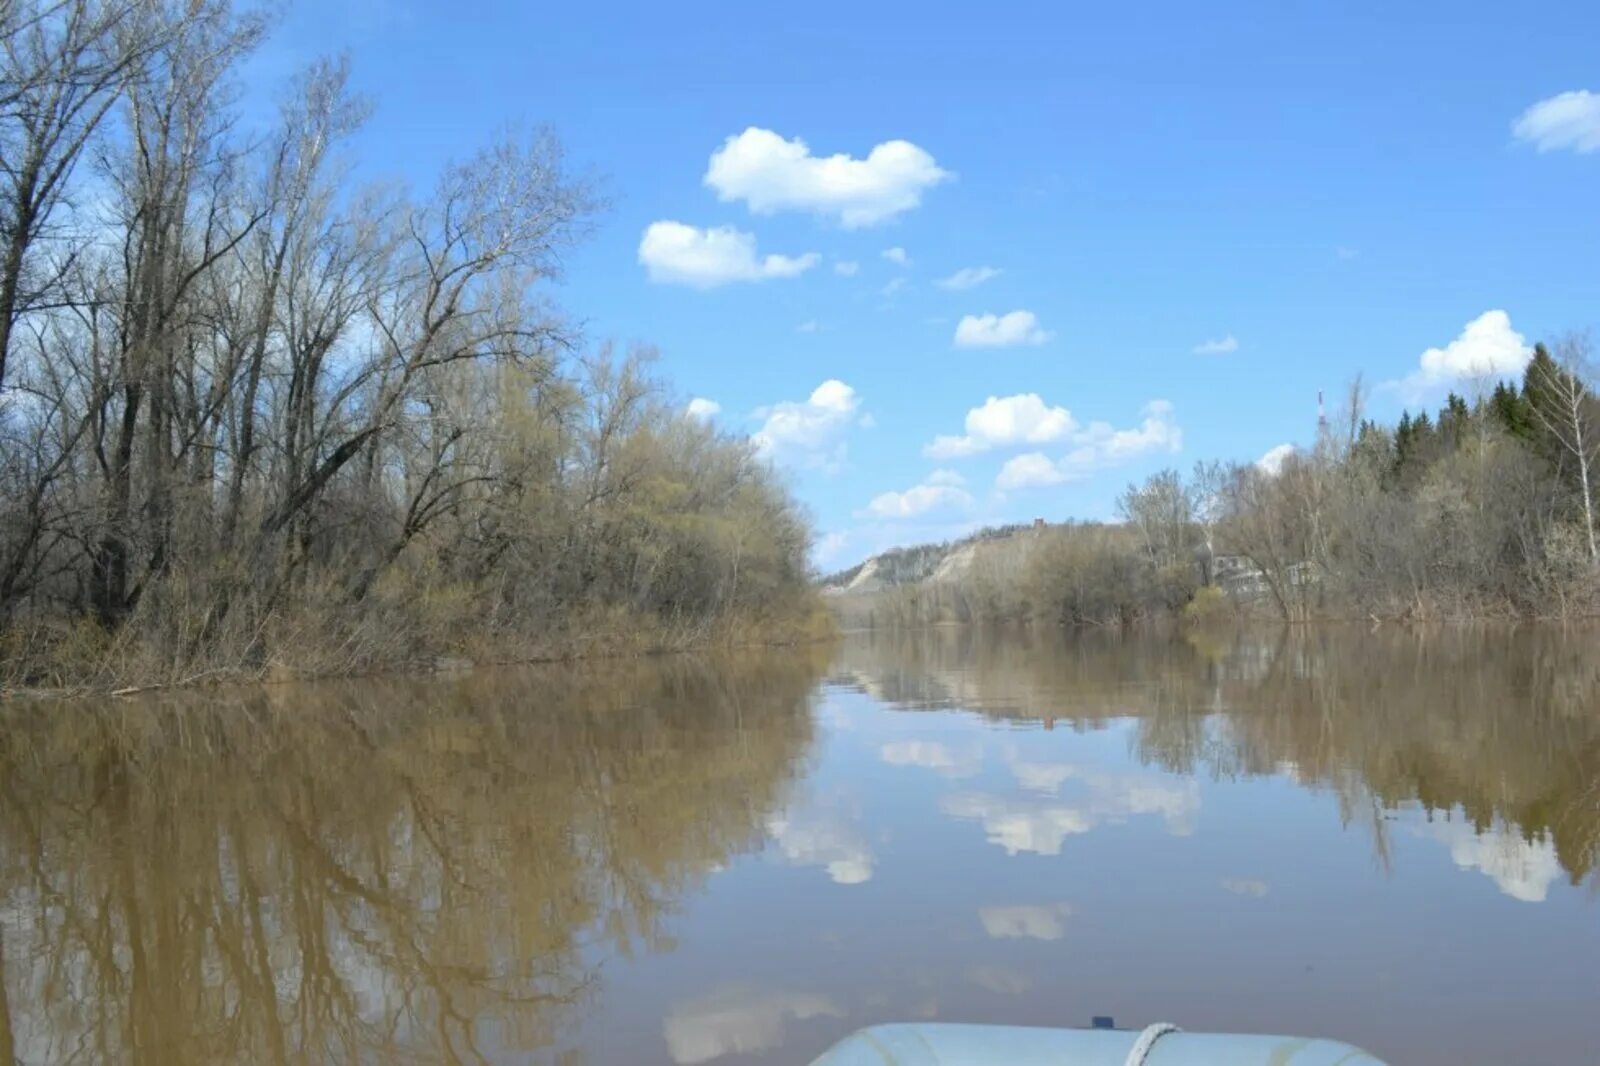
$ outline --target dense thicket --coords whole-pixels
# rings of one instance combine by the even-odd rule
[[[793,503],[747,444],[682,417],[648,372],[649,352],[589,351],[541,294],[599,207],[589,183],[568,174],[553,136],[509,138],[443,170],[428,196],[352,183],[345,146],[366,114],[340,62],[317,62],[285,89],[275,122],[247,129],[233,104],[232,76],[263,36],[263,23],[220,0],[0,0],[0,587],[0,617],[10,680],[77,682],[184,677],[206,669],[342,670],[466,650],[512,655],[620,630],[673,640],[792,618],[805,607],[807,531]]]
[[[1168,469],[1129,489],[1118,499],[1123,523],[1058,525],[981,545],[970,566],[951,579],[889,589],[868,603],[837,600],[850,622],[916,624],[948,620],[1040,619],[1070,624],[1107,625],[1182,611],[1194,616],[1244,609],[1297,621],[1321,617],[1410,618],[1575,617],[1600,611],[1600,552],[1596,546],[1595,483],[1600,456],[1600,414],[1586,340],[1570,336],[1551,350],[1538,345],[1519,382],[1492,383],[1472,402],[1452,393],[1436,415],[1404,413],[1392,428],[1361,417],[1361,387],[1353,387],[1345,417],[1320,429],[1316,444],[1275,466],[1199,464],[1188,479]]]
[[[1600,451],[1600,403],[1595,398],[1586,340],[1571,336],[1551,350],[1538,345],[1520,383],[1500,382],[1471,402],[1453,393],[1435,416],[1403,414],[1396,426],[1386,427],[1360,417],[1359,389],[1355,389],[1343,430],[1324,430],[1314,451],[1291,456],[1276,474],[1251,467],[1235,471],[1225,480],[1217,515],[1221,544],[1254,564],[1277,612],[1292,619],[1339,613],[1419,618],[1503,615],[1568,617],[1593,613],[1600,604],[1600,554],[1596,547],[1593,480]]]

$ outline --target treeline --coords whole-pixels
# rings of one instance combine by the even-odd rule
[[[1322,424],[1314,447],[1288,455],[1277,467],[1200,463],[1188,478],[1166,469],[1120,496],[1121,524],[1069,524],[1020,534],[981,546],[971,566],[955,580],[906,586],[841,608],[852,623],[917,625],[940,621],[1040,620],[1075,625],[1116,625],[1176,614],[1198,617],[1264,612],[1291,621],[1350,617],[1419,620],[1513,617],[1574,618],[1600,611],[1600,552],[1596,546],[1595,481],[1600,475],[1600,414],[1587,340],[1575,335],[1550,348],[1537,346],[1520,382],[1499,382],[1471,401],[1452,393],[1437,414],[1406,412],[1392,428],[1364,418],[1362,386],[1353,385],[1344,414],[1333,424]]]
[[[246,128],[233,81],[268,27],[224,0],[12,0],[0,3],[0,617],[6,682],[102,685],[179,680],[210,671],[338,672],[453,655],[517,657],[580,650],[598,640],[635,646],[700,641],[733,631],[779,635],[808,612],[807,523],[750,445],[686,418],[651,374],[649,351],[588,350],[543,293],[602,205],[590,181],[570,173],[553,136],[509,137],[445,169],[428,196],[350,180],[348,145],[367,112],[339,60],[315,63],[285,88],[273,123]]]

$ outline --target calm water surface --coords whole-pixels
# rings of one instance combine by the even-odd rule
[[[1079,1025],[1102,1013],[1130,1026],[1165,1019],[1191,1028],[1281,1031],[1347,1038],[1399,1064],[1600,1062],[1600,854],[1600,663],[1593,634],[1257,634],[1208,640],[946,633],[852,637],[836,650],[226,692],[170,701],[0,709],[0,1063],[138,1062],[804,1063],[843,1033],[874,1021],[916,1019]]]

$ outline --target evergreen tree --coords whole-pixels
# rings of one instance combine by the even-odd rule
[[[1524,443],[1532,443],[1537,435],[1537,426],[1531,404],[1517,388],[1499,382],[1487,405],[1487,412],[1497,425],[1510,436]]]
[[[1414,424],[1408,410],[1404,410],[1397,424],[1394,435],[1394,466],[1397,473],[1405,464],[1414,436]]]
[[[1393,436],[1388,430],[1368,419],[1363,419],[1359,425],[1352,451],[1352,459],[1365,469],[1377,472],[1385,483],[1391,480],[1394,450]]]
[[[1440,410],[1437,425],[1437,432],[1441,445],[1448,450],[1454,450],[1466,435],[1470,420],[1470,413],[1466,400],[1452,391],[1448,396],[1445,407]]]
[[[1532,411],[1537,432],[1534,447],[1555,466],[1559,478],[1580,505],[1591,560],[1600,560],[1600,540],[1595,533],[1596,485],[1600,478],[1600,404],[1585,380],[1591,364],[1587,339],[1574,335],[1563,341],[1557,355],[1552,357],[1543,344],[1537,344],[1524,378],[1524,394]]]
[[[1414,489],[1421,481],[1427,469],[1438,456],[1440,449],[1439,432],[1425,410],[1413,418],[1404,412],[1396,431],[1394,483],[1404,490]]]
[[[1553,462],[1558,460],[1560,452],[1559,442],[1549,433],[1548,426],[1562,418],[1554,399],[1555,390],[1552,385],[1561,381],[1566,377],[1542,342],[1535,345],[1534,354],[1523,375],[1522,398],[1529,414],[1530,430],[1530,441],[1539,453]]]

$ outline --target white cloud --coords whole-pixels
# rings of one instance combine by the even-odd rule
[[[961,268],[949,276],[934,283],[941,288],[952,290],[967,290],[978,286],[1000,275],[1003,271],[986,265],[981,266]]]
[[[874,497],[868,505],[867,513],[874,517],[885,519],[898,519],[914,517],[936,510],[963,510],[971,508],[974,503],[973,497],[963,488],[951,484],[928,481],[901,492],[889,491]]]
[[[1135,427],[1119,429],[1101,420],[1080,428],[1063,407],[1049,409],[1064,416],[1036,429],[1034,435],[1022,436],[1015,432],[1003,432],[1008,425],[995,414],[991,426],[980,425],[975,433],[973,416],[985,410],[981,408],[968,413],[968,435],[961,437],[940,436],[924,452],[935,457],[965,455],[1006,444],[1066,441],[1075,447],[1054,461],[1038,450],[1014,457],[1001,467],[996,484],[1001,491],[1054,485],[1089,476],[1096,471],[1114,467],[1149,454],[1181,451],[1182,431],[1173,418],[1173,406],[1166,400],[1153,400],[1143,408],[1143,420]]]
[[[1035,314],[1026,310],[1017,310],[1001,315],[989,313],[981,315],[966,315],[959,321],[953,340],[956,348],[988,348],[1043,344],[1053,335],[1041,327]]]
[[[989,396],[982,406],[969,410],[965,419],[963,436],[939,436],[923,450],[925,454],[933,458],[950,458],[970,455],[1000,447],[1022,444],[1044,444],[1068,439],[1078,428],[1072,414],[1064,407],[1047,405],[1037,393],[1027,393],[1004,397]]]
[[[877,144],[863,160],[843,154],[815,157],[803,140],[787,140],[771,130],[752,127],[729,139],[712,155],[703,181],[724,201],[743,200],[756,215],[787,210],[805,211],[836,219],[847,229],[878,224],[919,206],[924,191],[951,177],[926,150],[901,139]]]
[[[1519,375],[1531,359],[1532,350],[1522,335],[1512,328],[1507,311],[1489,310],[1468,323],[1457,337],[1443,348],[1429,348],[1419,358],[1419,368],[1401,384],[1415,391],[1458,380]]]
[[[664,1019],[664,1034],[670,1057],[681,1066],[705,1062],[733,1054],[753,1054],[775,1049],[783,1043],[787,1022],[818,1017],[842,1017],[844,1012],[832,1000],[820,995],[777,991],[765,992],[742,985],[718,990],[698,1000],[674,1005]]]
[[[1280,473],[1286,461],[1297,452],[1296,446],[1290,443],[1284,443],[1271,448],[1256,461],[1255,466],[1264,473],[1274,477]]]
[[[1220,882],[1223,889],[1233,894],[1257,898],[1262,898],[1269,894],[1270,887],[1266,882],[1254,879],[1225,879]]]
[[[1145,455],[1163,452],[1177,453],[1182,447],[1182,430],[1172,419],[1173,407],[1169,401],[1159,399],[1149,402],[1142,411],[1143,419],[1138,426],[1128,429],[1117,429],[1105,422],[1093,422],[1074,438],[1080,445],[1062,458],[1057,466],[1069,477],[1081,477],[1098,470],[1118,465]]]
[[[833,566],[840,558],[850,542],[851,536],[848,531],[831,531],[822,535],[812,547],[812,559],[815,565],[825,570]]]
[[[1003,465],[996,479],[996,487],[1003,491],[1036,487],[1044,487],[1059,484],[1068,479],[1058,468],[1055,462],[1039,451],[1014,456]]]
[[[721,412],[721,405],[713,400],[697,397],[691,399],[686,407],[685,412],[689,417],[702,420],[706,420]]]
[[[1239,346],[1237,339],[1231,333],[1221,338],[1209,339],[1195,346],[1193,350],[1193,354],[1202,355],[1228,354],[1237,351]]]
[[[1538,102],[1528,108],[1512,126],[1514,137],[1534,145],[1539,152],[1567,149],[1580,153],[1592,152],[1600,148],[1600,94],[1584,90],[1570,90]]]
[[[818,331],[820,327],[818,322],[814,319],[802,322],[796,326],[796,331],[802,333],[814,333]]]
[[[1417,827],[1417,833],[1447,843],[1453,863],[1462,870],[1475,869],[1491,878],[1503,894],[1525,902],[1544,902],[1550,887],[1563,877],[1563,869],[1553,844],[1545,839],[1530,841],[1514,830],[1498,825],[1480,834],[1470,823],[1451,820],[1428,823]]]
[[[925,479],[925,483],[932,485],[946,485],[959,487],[966,485],[966,480],[959,472],[948,469],[936,469]]]
[[[822,866],[833,883],[844,885],[860,884],[870,880],[873,874],[874,856],[858,832],[837,815],[824,813],[797,820],[788,816],[771,819],[767,829],[788,861],[799,865]]]
[[[1040,905],[987,906],[979,908],[979,919],[987,935],[995,939],[1031,939],[1045,941],[1059,940],[1065,932],[1063,919],[1071,914],[1070,906],[1066,902]]]
[[[1418,358],[1418,368],[1400,381],[1384,382],[1385,389],[1396,389],[1414,400],[1421,400],[1447,384],[1486,378],[1516,378],[1533,358],[1533,351],[1524,337],[1510,326],[1510,316],[1503,311],[1486,311],[1461,329],[1461,334],[1444,347],[1431,347]]]
[[[762,411],[764,423],[751,437],[760,454],[774,460],[812,468],[835,468],[842,462],[846,453],[845,437],[851,427],[867,417],[858,413],[862,401],[854,389],[837,379],[831,379],[819,385],[804,402],[784,401]]]
[[[1360,254],[1359,250],[1348,246],[1336,246],[1335,250],[1335,254],[1339,259],[1347,261],[1357,258]]]
[[[644,232],[638,248],[638,259],[652,282],[682,284],[704,289],[731,283],[795,277],[814,267],[821,259],[815,252],[794,256],[772,254],[757,258],[755,236],[730,226],[703,229],[675,221],[664,220],[651,223]]]
[[[896,246],[884,250],[880,253],[883,259],[901,266],[907,266],[910,262],[908,254],[903,247]]]
[[[880,291],[881,295],[886,298],[892,297],[903,291],[909,287],[909,282],[903,277],[895,277],[885,284]]]
[[[833,269],[835,274],[844,277],[854,277],[859,271],[859,262],[851,260],[843,260],[834,262]]]

